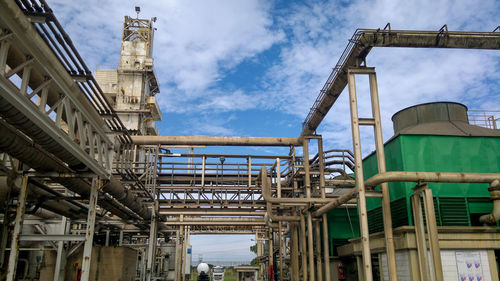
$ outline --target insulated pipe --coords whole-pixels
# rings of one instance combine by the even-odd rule
[[[32,200],[37,198],[40,199],[40,207],[52,212],[71,218],[71,219],[86,218],[86,213],[87,209],[77,205],[75,205],[67,201],[56,199],[50,199],[55,195],[41,188],[32,183],[28,183],[28,200]],[[15,184],[19,182],[17,182],[11,177],[0,177],[0,190],[11,190],[11,192],[20,193],[21,187]],[[4,200],[4,198],[0,198],[0,200]]]
[[[500,181],[498,180],[494,180],[490,185],[490,194],[491,198],[493,201],[493,209],[491,213],[486,215],[481,216],[479,219],[480,222],[485,223],[492,224],[497,222],[500,218]]]
[[[231,137],[223,136],[219,137],[211,136],[130,136],[136,145],[196,145],[219,146],[283,146],[300,145],[301,143],[300,138],[288,137]]]
[[[36,170],[40,172],[51,172],[66,173],[70,171],[65,165],[38,145],[24,136],[17,133],[15,129],[4,121],[0,119],[0,151],[5,152]],[[118,180],[112,178],[110,182],[110,186],[107,186],[102,190],[110,193],[120,202],[132,211],[137,210],[144,219],[148,220],[150,217],[150,213],[142,202],[138,202],[135,196],[130,195],[128,191],[121,185]],[[72,191],[79,194],[83,197],[88,197],[90,194],[90,183],[83,179],[79,178],[67,178],[57,177],[53,179]],[[99,205],[104,208],[123,219],[135,218],[137,216],[129,211],[118,206],[112,202],[105,200],[100,200]]]

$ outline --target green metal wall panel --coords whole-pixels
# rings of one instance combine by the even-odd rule
[[[400,135],[385,143],[385,150],[387,171],[420,171],[500,173],[500,137],[472,137],[421,135]],[[469,184],[433,183],[429,185],[433,192],[436,214],[438,225],[471,225],[470,214],[489,213],[492,208],[492,204],[489,200],[488,184]],[[411,206],[409,198],[416,183],[389,183],[392,217],[394,226],[407,225],[413,225]],[[359,236],[359,222],[357,212],[354,208],[349,212],[351,223],[349,223],[344,209],[331,210],[328,215],[330,239],[346,239]],[[370,232],[379,231],[383,228],[381,217],[381,198],[367,198]],[[366,180],[377,173],[376,155],[373,153],[363,160],[364,175]],[[351,230],[351,224],[354,228],[354,236]]]

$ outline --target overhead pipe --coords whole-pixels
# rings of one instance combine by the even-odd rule
[[[397,171],[392,171],[378,174],[366,180],[364,185],[367,187],[374,187],[385,182],[434,182],[457,183],[488,183],[492,184],[500,180],[500,173],[461,173],[439,172],[419,172]],[[319,216],[347,202],[358,194],[358,188],[354,188],[314,212],[314,216]],[[497,194],[495,193],[493,198],[495,198]],[[498,214],[500,216],[500,210]]]
[[[458,183],[491,183],[496,180],[500,180],[500,173],[462,173],[440,172],[420,172],[398,171],[393,171],[389,172],[381,173],[370,178],[365,181],[365,186],[370,187],[374,187],[385,182],[435,182]]]
[[[301,145],[302,141],[298,138],[290,137],[243,137],[211,136],[130,136],[136,145],[195,145],[218,146],[282,146]]]

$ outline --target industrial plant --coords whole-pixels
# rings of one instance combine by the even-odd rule
[[[153,45],[156,18],[146,19],[124,16],[119,64],[113,68],[99,68],[93,74],[45,0],[0,0],[0,246],[0,280],[185,281],[227,275],[223,268],[200,263],[193,272],[191,236],[216,234],[253,235],[256,245],[256,263],[234,267],[238,280],[266,281],[277,280],[304,281],[443,280],[498,281],[500,258],[500,112],[475,111],[460,103],[449,101],[420,104],[398,110],[392,117],[394,134],[388,141],[383,142],[376,65],[367,65],[366,59],[373,48],[440,48],[500,50],[500,28],[487,32],[449,31],[446,25],[435,31],[393,30],[389,24],[382,29],[357,29],[312,105],[298,137],[161,136],[156,125],[163,117],[156,96],[160,94],[161,77],[155,72]],[[339,117],[351,120],[352,150],[340,147],[325,147],[317,129],[344,90],[349,97],[350,115]],[[229,146],[285,148],[289,153],[257,155],[226,153]],[[372,145],[359,132],[364,125],[372,129],[375,151],[363,157],[362,150]],[[369,93],[356,92],[357,76],[368,77]],[[358,112],[358,102],[362,99],[371,101],[371,113]],[[221,153],[203,153],[206,147],[218,149]]]

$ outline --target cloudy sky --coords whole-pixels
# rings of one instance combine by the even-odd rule
[[[447,23],[449,30],[472,31],[491,31],[499,25],[500,1],[490,0],[397,0],[275,1],[226,0],[174,1],[137,1],[97,0],[81,1],[47,0],[91,69],[95,69],[97,65],[118,65],[123,15],[135,16],[134,7],[141,6],[141,18],[157,17],[154,50],[155,68],[159,79],[161,92],[158,96],[163,112],[163,121],[158,125],[162,135],[288,136],[299,136],[301,124],[349,39],[357,28],[383,28],[389,21],[393,29],[437,30]],[[373,49],[367,59],[368,65],[376,67],[379,87],[385,140],[392,135],[391,116],[402,108],[424,102],[453,101],[464,103],[471,109],[500,110],[500,51],[413,49],[386,49]],[[192,237],[194,259],[200,253],[209,260],[250,259],[252,255],[246,249],[252,243],[248,237],[220,239],[213,237]],[[330,111],[317,132],[323,135],[326,148],[351,148],[348,104],[345,92]],[[370,112],[367,98],[367,80],[359,79],[358,84],[360,99],[360,115]],[[364,130],[364,152],[371,152],[370,138],[371,130]],[[244,150],[245,154],[270,152],[262,148]],[[223,241],[226,247],[215,247]]]

